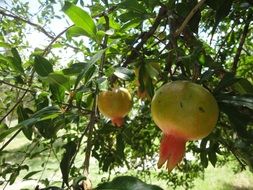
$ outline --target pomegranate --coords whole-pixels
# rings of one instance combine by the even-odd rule
[[[120,127],[124,122],[124,118],[132,108],[132,101],[131,96],[128,90],[124,88],[115,88],[111,91],[102,91],[98,96],[98,107],[100,112],[105,116],[111,119],[113,125]]]
[[[167,161],[167,169],[170,171],[181,161],[184,156],[186,142],[190,140],[195,140],[203,138],[210,134],[217,122],[219,112],[217,102],[210,92],[200,85],[187,81],[175,81],[166,84],[156,91],[151,103],[151,112],[153,120],[162,131],[163,135],[160,146],[158,169]]]

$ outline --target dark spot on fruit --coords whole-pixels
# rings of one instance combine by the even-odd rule
[[[184,103],[180,102],[180,107],[183,108],[183,104]]]
[[[201,107],[199,107],[199,111],[203,113],[206,111]]]

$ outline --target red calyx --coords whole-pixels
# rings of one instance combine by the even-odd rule
[[[113,125],[119,127],[121,127],[122,126],[124,122],[124,118],[116,117],[118,118],[112,118],[111,120]]]
[[[158,164],[158,168],[162,168],[161,167],[167,160],[167,165],[166,167],[168,170],[169,171],[173,170],[177,164],[181,161],[184,156],[185,152],[185,149],[186,139],[181,138],[170,134],[164,134],[161,141],[160,148],[159,159]]]

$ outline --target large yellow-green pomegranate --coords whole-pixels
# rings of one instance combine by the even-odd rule
[[[105,116],[111,119],[112,123],[117,126],[120,127],[124,122],[124,117],[128,114],[132,107],[132,99],[130,94],[128,90],[124,88],[115,88],[111,91],[102,91],[98,96],[98,107],[100,112]]]
[[[203,138],[210,134],[216,124],[219,113],[217,102],[211,93],[203,87],[197,84],[187,81],[175,81],[166,84],[156,91],[151,104],[151,111],[153,120],[163,132],[163,136],[160,147],[160,155],[158,163],[159,169],[167,160],[167,168],[170,172],[182,159],[185,152],[185,145],[188,140],[195,140]]]

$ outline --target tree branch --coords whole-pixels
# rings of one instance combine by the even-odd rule
[[[103,74],[103,71],[104,65],[106,61],[106,52],[104,52],[101,58],[101,63],[99,68],[99,72],[100,78]],[[108,15],[104,15],[105,21],[105,31],[109,30],[109,19]],[[107,47],[108,39],[108,35],[105,35],[103,40],[102,47],[104,49],[108,48]]]
[[[42,54],[42,56],[44,56],[49,53],[49,51],[54,42],[56,42],[58,38],[60,38],[67,30],[73,26],[74,25],[72,25],[68,27],[61,32],[54,38],[53,39],[49,44],[44,50]]]
[[[20,90],[26,91],[27,89],[17,86],[13,84],[7,82],[3,80],[0,80],[0,83],[2,83],[12,87],[16,88]],[[28,92],[33,93],[34,93],[36,92],[28,89]]]
[[[89,168],[91,153],[93,144],[92,140],[92,136],[94,128],[94,126],[96,122],[96,118],[97,112],[96,113],[97,107],[97,97],[95,93],[94,95],[94,99],[93,103],[92,114],[90,116],[90,120],[87,127],[88,135],[87,140],[87,144],[85,153],[85,157],[83,165],[84,167],[84,175],[86,178],[83,183],[84,189],[85,190],[90,190],[91,188],[91,183],[88,177],[89,175]]]
[[[35,70],[33,69],[30,79],[28,82],[28,87],[23,94],[17,101],[9,111],[1,118],[0,123],[10,114],[14,111],[16,107],[20,104],[26,95],[30,90],[30,86],[31,87],[35,72]],[[66,29],[59,33],[49,44],[45,49],[42,54],[42,56],[44,56],[48,53],[50,48],[55,41],[63,34],[67,31],[68,28],[66,28]],[[15,137],[18,133],[22,131],[22,128],[20,128],[6,143],[2,146],[0,150],[2,151]]]
[[[21,21],[30,25],[34,27],[38,30],[45,34],[48,38],[53,39],[54,39],[54,36],[48,32],[41,26],[37,24],[30,21],[26,20],[25,19],[15,15],[4,12],[6,11],[0,10],[0,14],[14,19]]]
[[[252,12],[250,11],[249,10],[248,14],[244,28],[240,39],[239,46],[237,50],[236,54],[234,58],[233,64],[231,70],[233,74],[237,74],[236,73],[238,66],[239,61],[242,49],[245,42],[246,37],[249,32],[249,27],[251,20],[252,16]]]
[[[117,9],[117,7],[119,6],[115,5],[109,8],[103,12],[93,16],[91,17],[94,18],[101,17],[109,15],[110,13]]]
[[[1,118],[0,123],[3,122],[3,121],[8,115],[12,113],[15,108],[19,105],[26,95],[30,88],[31,87],[28,87],[23,94],[17,101],[13,107]]]
[[[207,0],[202,0],[200,1],[199,1],[187,16],[180,27],[177,29],[174,35],[176,37],[181,34],[183,30],[184,30],[188,23],[194,15],[200,8],[205,2]]]
[[[151,27],[148,32],[144,33],[142,33],[140,38],[141,40],[139,44],[135,47],[134,46],[130,54],[126,59],[122,65],[124,67],[126,67],[128,64],[129,63],[138,57],[138,52],[143,46],[149,38],[153,36],[154,33],[160,24],[161,20],[164,18],[165,18],[167,12],[167,8],[162,6],[159,11],[158,15],[155,20],[153,25]]]

